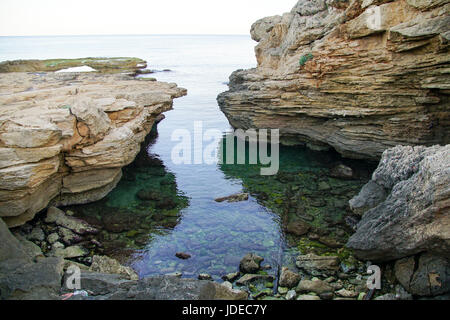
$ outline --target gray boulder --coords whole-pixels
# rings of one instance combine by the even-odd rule
[[[399,259],[423,252],[429,252],[435,255],[450,258],[450,211],[448,207],[450,195],[450,145],[445,146],[420,147],[398,146],[384,152],[378,168],[373,174],[372,181],[377,184],[387,189],[389,194],[383,202],[366,212],[357,227],[356,233],[348,240],[347,247],[353,249],[357,258],[375,261],[386,261]]]

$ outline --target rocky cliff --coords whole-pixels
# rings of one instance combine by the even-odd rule
[[[178,87],[174,84],[140,80],[124,75],[73,74],[42,74],[6,73],[0,75],[0,182],[0,215],[9,227],[18,226],[32,219],[35,214],[49,205],[65,205],[85,203],[99,200],[110,192],[120,180],[123,167],[131,163],[139,152],[141,144],[160,114],[171,109],[173,100],[186,94],[186,90]]]
[[[346,157],[379,159],[384,150],[397,145],[428,145],[449,143],[450,113],[450,56],[448,51],[450,35],[450,2],[446,0],[300,0],[291,12],[259,20],[252,26],[251,33],[253,39],[259,43],[255,49],[258,65],[255,69],[235,71],[230,78],[229,91],[219,95],[218,102],[232,125],[238,128],[279,128],[284,144],[305,144],[314,149],[333,148]]]

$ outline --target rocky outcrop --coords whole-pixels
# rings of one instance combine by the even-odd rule
[[[379,159],[384,150],[399,145],[428,145],[449,143],[450,105],[449,43],[450,31],[450,3],[445,0],[363,0],[300,0],[290,13],[258,20],[251,28],[252,38],[259,43],[255,49],[258,65],[255,69],[235,71],[230,78],[229,91],[219,95],[218,102],[232,125],[237,128],[268,128],[280,129],[282,144],[305,144],[314,149],[333,148],[346,157]]]
[[[147,67],[146,61],[136,58],[120,57],[122,58],[92,58],[70,59],[31,60],[17,60],[0,62],[0,73],[17,72],[49,72],[72,68],[83,67],[89,67],[100,73],[140,73],[142,69]]]
[[[122,175],[122,168],[134,160],[140,149],[140,145],[148,134],[160,113],[171,109],[174,98],[185,95],[186,91],[173,84],[139,80],[123,75],[70,74],[40,74],[8,73],[0,75],[0,172],[0,215],[10,227],[21,225],[33,218],[35,214],[50,204],[57,206],[61,205],[82,204],[98,200],[104,197],[116,186]]]
[[[356,256],[362,259],[380,262],[395,260],[395,276],[404,288],[413,295],[422,296],[435,296],[450,292],[450,145],[427,147],[420,146],[412,147],[406,146],[393,148],[384,152],[379,166],[374,173],[371,181],[362,189],[360,194],[350,201],[351,206],[357,204],[356,213],[361,214],[362,207],[366,209],[354,235],[349,240],[346,246],[354,250]],[[384,190],[376,196],[368,196],[368,190]]]
[[[388,195],[386,199],[380,198],[378,203],[374,203],[372,198],[367,198],[367,207],[372,207],[363,216],[357,227],[356,233],[349,239],[347,246],[352,249],[359,258],[378,261],[386,261],[399,259],[422,252],[428,252],[450,258],[450,145],[442,147],[436,146],[427,148],[422,146],[412,147],[407,146],[394,148],[385,151],[378,167],[374,173],[371,182],[385,189]]]

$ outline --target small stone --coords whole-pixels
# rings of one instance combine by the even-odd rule
[[[358,293],[355,292],[350,290],[345,289],[341,289],[341,290],[336,291],[336,294],[342,297],[347,298],[354,298],[358,296]]]
[[[325,292],[319,295],[322,300],[332,300],[334,298],[334,294],[331,292]]]
[[[226,201],[230,203],[235,202],[247,201],[249,198],[249,194],[247,193],[239,193],[237,194],[236,194],[229,196],[215,199],[216,202],[222,202]]]
[[[289,288],[283,287],[278,287],[278,293],[282,295],[288,294],[287,293],[289,290]]]
[[[353,170],[349,167],[342,164],[340,164],[330,170],[330,176],[335,178],[348,179],[352,179],[353,177]]]
[[[332,292],[335,290],[329,284],[321,280],[312,281],[310,280],[301,280],[296,289],[296,291],[300,293],[305,292],[313,292],[319,294],[321,294],[327,292]]]
[[[183,260],[186,260],[191,258],[191,255],[186,253],[180,252],[179,252],[175,254],[176,257]]]
[[[180,278],[182,277],[182,273],[180,272],[175,272],[166,274],[164,275],[170,277],[175,277]]]
[[[199,274],[198,279],[201,280],[212,280],[212,276],[208,274],[204,273],[203,274]]]
[[[47,237],[47,241],[51,244],[53,244],[59,240],[59,235],[57,233],[53,233],[51,234]]]
[[[226,281],[233,282],[239,277],[240,273],[241,272],[236,272],[234,273],[230,273],[222,277],[222,279]]]
[[[120,264],[117,260],[110,258],[106,256],[98,256],[96,255],[92,257],[92,263],[89,270],[93,272],[112,274],[117,274],[125,276],[128,280],[138,280],[139,278],[137,274],[134,270],[129,267],[124,266]]]
[[[246,273],[251,273],[249,274],[255,273],[260,270],[260,265],[264,258],[252,253],[248,253],[240,262],[240,263],[239,267],[241,272]]]
[[[291,290],[287,292],[286,296],[286,300],[294,300],[296,297],[296,292],[295,290]]]
[[[292,288],[298,285],[299,281],[301,280],[301,276],[300,275],[289,270],[288,268],[284,267],[281,272],[279,283],[279,285],[283,287]]]
[[[297,300],[312,301],[317,300],[321,300],[320,297],[312,295],[302,295],[298,296]]]
[[[275,280],[273,276],[269,275],[251,274],[246,274],[238,280],[237,281],[236,283],[239,285],[247,285],[247,284],[257,280],[273,281]]]
[[[54,250],[59,249],[63,249],[65,248],[64,244],[60,243],[62,242],[56,241],[58,242],[53,243],[51,247],[53,251]]]
[[[39,227],[35,227],[28,236],[26,236],[27,239],[31,241],[44,241],[45,239],[45,235],[44,231],[40,228]]]
[[[302,255],[297,257],[296,263],[297,267],[306,271],[310,273],[314,271],[337,272],[340,268],[339,259],[337,256],[319,256],[312,254],[308,254],[306,255]]]

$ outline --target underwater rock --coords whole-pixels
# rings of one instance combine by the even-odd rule
[[[330,170],[330,176],[335,178],[346,179],[352,179],[354,175],[353,170],[349,167],[342,164],[340,164]]]
[[[63,211],[59,209],[54,207],[50,207],[47,211],[47,215],[45,219],[45,223],[54,223],[59,226],[70,230],[80,235],[94,234],[98,233],[98,230],[94,228],[84,221],[67,215]]]
[[[239,279],[238,279],[236,283],[239,285],[246,285],[252,282],[260,280],[267,281],[274,281],[275,279],[274,277],[270,275],[252,274],[246,274]]]
[[[178,258],[184,260],[190,259],[191,257],[191,255],[187,253],[179,252],[178,252],[174,255]]]
[[[160,192],[156,190],[150,190],[142,189],[137,193],[137,197],[141,200],[148,201],[156,201],[160,200],[162,196]]]
[[[215,199],[215,201],[220,203],[226,201],[231,203],[232,202],[236,202],[247,201],[249,198],[249,194],[247,193],[240,193],[236,194],[229,196]]]

